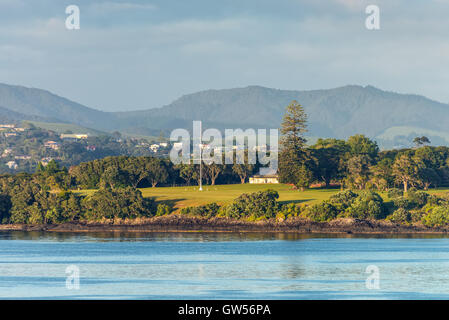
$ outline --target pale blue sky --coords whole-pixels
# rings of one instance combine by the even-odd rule
[[[348,84],[373,85],[382,89],[400,92],[421,94],[442,102],[449,102],[449,0],[220,0],[116,0],[0,0],[0,82],[42,88],[89,106],[104,110],[130,110],[157,107],[167,104],[182,95],[202,90],[260,85],[274,88],[302,90],[331,88]],[[368,31],[365,27],[365,6],[376,3],[381,9],[381,31]],[[81,29],[76,31],[65,30],[65,7],[71,4],[79,5],[81,12]]]

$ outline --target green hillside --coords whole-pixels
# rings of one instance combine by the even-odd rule
[[[75,124],[59,123],[42,122],[25,120],[23,123],[30,123],[39,128],[45,129],[46,130],[50,130],[60,134],[63,133],[70,132],[83,134],[87,134],[90,136],[94,136],[109,135],[109,133],[89,128],[86,128]]]
[[[55,123],[69,123],[86,128],[107,132],[119,131],[126,134],[146,137],[157,136],[163,130],[167,136],[174,128],[191,129],[193,120],[203,120],[203,128],[217,128],[222,130],[226,128],[267,128],[279,128],[286,106],[294,99],[303,105],[308,115],[308,136],[343,138],[359,133],[378,139],[379,144],[384,147],[409,146],[415,133],[427,132],[434,144],[449,145],[447,124],[449,120],[449,105],[437,102],[418,95],[393,93],[368,86],[351,85],[332,89],[303,91],[283,90],[254,86],[242,88],[203,91],[183,96],[167,106],[140,111],[114,112],[104,112],[90,108],[43,90],[0,84],[0,119],[26,120]]]

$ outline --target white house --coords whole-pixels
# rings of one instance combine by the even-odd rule
[[[157,144],[152,144],[151,146],[150,144],[150,148],[153,152],[157,152],[160,146]]]
[[[6,166],[10,167],[8,168],[11,169],[16,169],[18,168],[18,164],[14,161],[10,161],[6,163]]]
[[[1,157],[5,158],[6,157],[10,154],[11,154],[12,150],[11,148],[8,148],[4,150],[1,156]]]
[[[48,141],[43,145],[47,148],[49,148],[55,150],[59,150],[60,146],[61,145],[57,142],[53,141]]]
[[[275,170],[268,168],[260,168],[260,170],[259,175],[255,175],[249,178],[249,183],[252,184],[278,184],[279,182],[279,178]]]

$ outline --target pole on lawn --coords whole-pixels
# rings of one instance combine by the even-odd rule
[[[200,167],[199,191],[200,191],[204,190],[202,188],[202,123],[200,120],[200,136],[199,147],[200,151],[199,155]]]

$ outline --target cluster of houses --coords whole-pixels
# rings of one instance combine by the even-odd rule
[[[149,148],[153,153],[157,153],[160,149],[165,148],[169,147],[168,146],[168,143],[164,142],[160,142],[162,143],[158,143],[152,144],[150,145]]]
[[[0,156],[2,158],[8,158],[8,160],[5,164],[9,169],[16,170],[19,168],[18,160],[31,160],[32,157],[28,155],[13,155],[13,151],[12,148],[5,148]],[[262,172],[258,175],[255,175],[249,178],[249,183],[254,184],[279,183],[277,172]],[[25,131],[25,128],[18,127],[14,124],[0,124],[0,131],[6,138],[16,136],[20,133]],[[203,144],[199,146],[205,151],[212,151],[213,148],[214,153],[224,153],[243,150],[243,147],[237,146],[221,147],[223,146],[212,146],[207,144]],[[142,143],[137,146],[148,148],[152,152],[156,154],[169,147],[169,143],[164,142],[150,144],[146,143]],[[59,135],[61,140],[76,141],[88,139],[88,134],[74,133],[67,133]],[[45,148],[57,151],[61,149],[61,142],[49,140],[44,143]],[[253,147],[253,151],[267,152],[266,144],[265,145]],[[55,158],[49,157],[45,157],[39,160],[45,166]],[[171,146],[176,149],[181,150],[183,146],[183,142],[176,142]],[[95,145],[87,145],[85,150],[93,152],[97,150]]]
[[[20,133],[26,131],[26,128],[19,127],[18,128],[16,124],[0,124],[0,131],[3,135],[5,138],[17,136],[19,132]]]
[[[5,164],[8,168],[16,171],[19,167],[20,160],[30,160],[33,158],[29,155],[14,155],[13,148],[6,148],[1,152],[0,157],[5,158],[9,160]],[[15,124],[0,124],[0,132],[5,138],[14,137],[28,129],[19,127]],[[61,134],[60,137],[61,140],[75,141],[80,140],[84,140],[88,138],[88,134],[82,134],[77,133],[73,134]],[[58,151],[61,147],[61,142],[50,140],[44,142],[44,147],[51,150]],[[45,166],[52,160],[57,158],[49,157],[45,157],[39,160]],[[91,151],[95,151],[97,146],[91,145],[86,146],[86,150]]]

